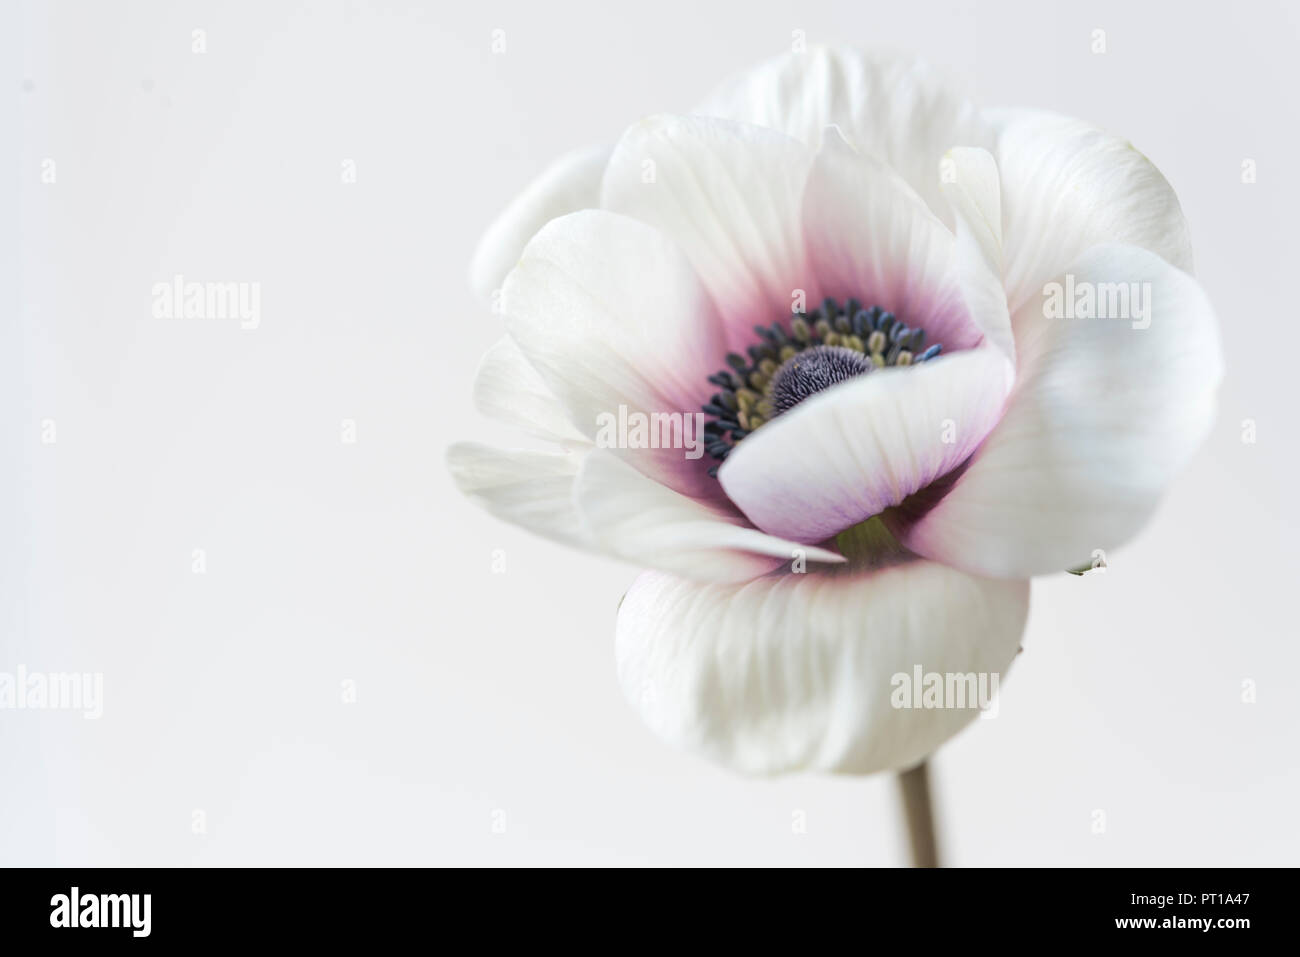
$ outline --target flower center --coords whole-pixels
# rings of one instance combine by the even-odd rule
[[[902,324],[892,313],[875,306],[863,308],[857,300],[849,299],[842,308],[837,300],[828,299],[810,313],[795,313],[787,329],[778,321],[768,326],[754,326],[758,341],[747,348],[748,358],[734,352],[725,357],[729,368],[708,377],[720,389],[702,409],[711,419],[705,423],[706,449],[714,459],[723,460],[746,435],[815,394],[841,382],[885,367],[910,365],[929,360],[941,352],[941,344],[924,345],[925,331]],[[710,467],[709,474],[716,476],[718,465]]]
[[[772,378],[768,391],[774,414],[780,415],[808,397],[844,380],[865,374],[874,368],[871,358],[846,346],[821,345],[800,352],[782,364]]]

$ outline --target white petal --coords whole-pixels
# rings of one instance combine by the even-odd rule
[[[793,290],[807,288],[808,274],[799,226],[800,202],[812,154],[805,145],[776,132],[722,120],[665,115],[648,118],[630,128],[615,149],[603,179],[602,206],[647,222],[672,237],[691,261],[730,330],[729,343],[733,350],[753,341],[752,326],[790,314]]]
[[[567,412],[550,391],[541,377],[530,364],[512,338],[506,335],[493,345],[481,360],[474,383],[473,396],[476,408],[484,414],[496,420],[516,427],[535,436],[566,445],[585,445],[589,442],[569,421]]]
[[[971,310],[971,298],[963,287],[963,274],[983,268],[975,261],[969,270],[958,270],[954,235],[932,214],[913,190],[878,159],[855,151],[843,138],[832,132],[817,155],[804,198],[802,217],[808,254],[821,295],[843,299],[851,297],[893,312],[907,325],[926,329],[928,344],[941,343],[946,351],[969,348],[980,342],[983,333]],[[985,274],[983,283],[994,290],[993,296],[978,297],[978,303],[998,305],[997,277]]]
[[[657,484],[607,450],[593,450],[563,453],[497,449],[475,443],[457,443],[448,450],[447,464],[459,491],[497,517],[557,542],[708,582],[744,582],[781,567],[811,567],[811,563],[843,563],[843,557],[832,551],[777,539],[746,526],[734,512],[710,507]]]
[[[573,486],[582,458],[582,453],[559,453],[497,449],[476,443],[457,443],[448,449],[447,462],[454,481],[461,492],[494,515],[545,537],[571,545],[586,547],[591,543],[573,503]]]
[[[588,210],[553,220],[528,244],[516,269],[506,279],[501,302],[508,330],[575,425],[587,438],[599,439],[603,422],[620,415],[620,405],[630,414],[696,414],[715,389],[707,381],[725,351],[715,311],[688,261],[667,237],[643,223],[606,211]],[[687,459],[682,449],[625,451],[637,468],[687,494],[719,497],[717,483],[706,474],[707,461]]]
[[[717,475],[729,497],[755,525],[771,534],[798,541],[819,542],[886,509],[956,468],[971,454],[996,423],[1010,384],[1010,363],[993,348],[984,348],[938,357],[917,366],[879,369],[816,394],[744,438],[726,460]]]
[[[1015,353],[1009,311],[1003,286],[1004,260],[999,173],[993,157],[985,150],[974,148],[955,148],[944,156],[942,190],[952,208],[957,224],[957,247],[954,258],[954,268],[960,276],[968,306],[990,342],[1013,362]]]
[[[987,115],[999,132],[995,155],[1001,178],[1007,292],[1013,312],[1041,294],[1043,285],[1092,246],[1104,243],[1122,243],[1147,248],[1182,270],[1191,272],[1192,259],[1188,228],[1173,190],[1155,166],[1129,143],[1070,117],[1033,110],[996,110]]]
[[[992,147],[993,135],[976,107],[946,78],[926,64],[903,58],[842,49],[813,48],[805,52],[783,55],[723,84],[695,110],[698,114],[725,117],[782,131],[818,149],[827,126],[838,125],[854,146],[879,156],[904,177],[925,200],[935,214],[951,224],[951,218],[939,188],[939,159],[953,146]]]
[[[1089,251],[1069,268],[1078,289],[1082,283],[1150,283],[1148,328],[1134,328],[1142,319],[1045,319],[1043,299],[1027,303],[1015,315],[1021,370],[1004,417],[952,490],[912,528],[898,523],[894,531],[916,552],[978,573],[1016,577],[1060,570],[1090,563],[1094,549],[1108,550],[1133,537],[1149,517],[1163,488],[1186,463],[1211,427],[1222,366],[1218,334],[1211,306],[1197,282],[1150,252],[1136,247],[1107,245]]]
[[[935,563],[919,561],[871,571],[771,576],[742,585],[701,585],[657,572],[638,578],[619,608],[616,643],[620,682],[629,701],[656,735],[734,770],[759,774],[807,770],[860,774],[912,766],[975,718],[975,708],[896,708],[891,700],[900,674],[910,679],[918,665],[923,672],[1003,676],[1016,655],[1027,612],[1029,583],[979,579]]]
[[[470,279],[474,291],[486,300],[490,300],[516,262],[529,239],[551,219],[579,210],[598,207],[600,180],[610,152],[606,145],[571,152],[556,160],[497,216],[481,239],[471,260]]]
[[[1001,204],[998,168],[992,155],[984,149],[961,147],[948,151],[941,166],[941,187],[944,195],[956,215],[959,229],[970,232],[991,272],[1000,278],[1003,266]]]
[[[574,489],[578,509],[591,539],[602,549],[629,561],[703,581],[732,582],[749,580],[783,565],[790,570],[793,562],[843,562],[838,553],[775,538],[747,526],[736,513],[697,502],[649,479],[607,451],[597,449],[585,458]]]

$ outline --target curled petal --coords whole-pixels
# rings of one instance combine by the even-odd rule
[[[1099,299],[1124,292],[1132,318],[1051,318],[1045,315],[1046,297],[1026,303],[1014,316],[1021,368],[1004,416],[947,496],[920,517],[895,516],[894,531],[915,552],[982,574],[1015,577],[1053,572],[1088,563],[1096,549],[1108,550],[1135,536],[1150,515],[1164,487],[1187,462],[1211,427],[1223,362],[1212,307],[1194,279],[1143,248],[1109,245],[1088,251],[1056,279],[1060,289],[1092,287]],[[1146,318],[1139,316],[1135,294],[1145,301]]]
[[[727,458],[717,476],[731,499],[756,526],[774,535],[805,542],[819,542],[898,503],[959,466],[971,454],[997,422],[1010,384],[1010,367],[1005,357],[990,347],[935,358],[912,368],[885,368],[842,383],[812,397],[748,435]]]
[[[1118,242],[1148,249],[1183,271],[1191,272],[1192,258],[1188,227],[1173,189],[1154,165],[1128,142],[1075,119],[1042,111],[1003,108],[987,114],[998,133],[995,155],[1001,179],[1007,293],[1013,312],[1040,294],[1043,286],[1093,245]]]

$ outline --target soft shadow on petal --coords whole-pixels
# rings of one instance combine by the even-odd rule
[[[582,209],[598,207],[600,180],[610,153],[607,145],[570,152],[556,160],[497,216],[481,238],[471,261],[470,279],[473,290],[485,300],[490,300],[516,262],[529,239],[551,219]]]
[[[827,126],[838,125],[852,144],[885,160],[922,196],[933,212],[951,226],[952,217],[940,193],[938,166],[945,151],[955,146],[992,147],[994,136],[976,106],[961,93],[958,86],[930,65],[906,57],[815,46],[806,52],[782,55],[724,83],[695,109],[697,114],[725,117],[776,129],[819,149]]]
[[[756,526],[772,534],[799,541],[819,542],[898,503],[960,465],[976,448],[997,422],[1011,383],[1009,362],[996,349],[987,346],[938,358],[913,367],[881,369],[840,384],[810,398],[747,436],[726,459],[717,476],[731,499]]]
[[[718,509],[682,495],[648,478],[608,451],[598,449],[587,455],[577,476],[574,494],[580,516],[590,539],[601,549],[631,562],[703,581],[724,582],[746,581],[776,569],[815,562],[843,563],[843,556],[827,550],[776,538],[750,527],[732,510]]]
[[[917,666],[924,672],[1004,676],[1018,650],[1028,607],[1029,582],[980,579],[934,563],[918,561],[871,571],[771,576],[742,585],[703,585],[657,572],[640,576],[619,606],[616,642],[619,678],[626,697],[654,733],[671,743],[738,771],[762,775],[807,770],[860,774],[908,767],[920,761],[977,716],[976,708],[895,708],[896,674],[913,678]]]
[[[808,288],[809,277],[799,225],[801,199],[813,152],[802,143],[774,131],[718,119],[665,115],[648,118],[632,126],[622,137],[606,169],[602,192],[602,207],[649,223],[675,239],[710,292],[728,330],[727,347],[740,351],[754,339],[752,326],[790,315],[793,291]]]
[[[1024,305],[1014,316],[1020,360],[1017,382],[1001,422],[945,497],[911,525],[904,515],[893,515],[892,529],[913,551],[978,573],[1016,577],[1053,572],[1088,563],[1095,549],[1110,549],[1134,537],[1151,514],[1162,491],[1192,456],[1212,425],[1222,367],[1218,330],[1210,303],[1196,281],[1146,249],[1108,244],[1088,251],[1067,269],[1076,285],[1150,283],[1148,319],[1046,318],[1042,297]],[[1065,274],[1055,278],[1064,288]]]
[[[1095,244],[1120,243],[1147,248],[1180,269],[1191,272],[1192,256],[1187,225],[1174,191],[1156,167],[1131,144],[1079,120],[1044,111],[999,108],[986,113],[998,134],[995,156],[1001,179],[1007,293],[1013,312],[1040,295],[1044,284]]]

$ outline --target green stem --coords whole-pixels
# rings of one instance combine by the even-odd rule
[[[911,853],[912,867],[933,868],[939,866],[928,769],[928,762],[924,761],[915,767],[899,774],[900,794],[906,817]]]

